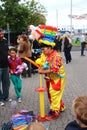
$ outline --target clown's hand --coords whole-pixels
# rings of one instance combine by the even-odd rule
[[[43,69],[41,68],[39,68],[38,71],[39,74],[43,74]]]
[[[64,76],[62,74],[56,73],[58,77],[59,76],[60,78],[64,78]]]

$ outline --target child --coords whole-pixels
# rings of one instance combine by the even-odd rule
[[[27,130],[46,130],[46,129],[42,123],[36,122],[31,122],[28,127]]]
[[[87,130],[87,96],[78,96],[73,102],[72,106],[76,120],[75,120],[71,122],[66,126],[65,130]]]
[[[21,93],[22,85],[21,74],[23,70],[23,69],[24,68],[20,67],[22,69],[19,69],[19,72],[18,70],[19,66],[21,66],[23,64],[20,58],[20,57],[15,56],[17,55],[17,51],[16,48],[10,48],[9,51],[9,55],[10,57],[8,59],[9,63],[9,67],[10,77],[12,82],[14,86],[15,92],[19,103],[20,101],[21,103]]]

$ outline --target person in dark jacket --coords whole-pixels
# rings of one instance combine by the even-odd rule
[[[66,64],[70,63],[72,59],[71,55],[71,51],[72,47],[71,40],[70,40],[68,35],[66,34],[62,37],[64,37],[64,46],[63,50],[64,52],[66,63]]]
[[[54,41],[56,44],[53,49],[58,51],[61,52],[62,50],[62,39],[60,35],[56,36],[56,37]]]
[[[86,36],[85,35],[87,34],[83,33],[81,37],[81,56],[85,56],[84,53],[84,52],[86,45]]]
[[[87,130],[87,96],[78,96],[78,97],[74,99],[72,106],[74,112],[75,118],[76,119],[68,124],[67,125],[65,128],[65,130]]]
[[[8,99],[9,95],[9,87],[10,85],[9,74],[8,65],[9,67],[8,60],[8,45],[7,41],[4,37],[4,34],[2,29],[0,29],[0,105],[3,106],[4,105],[4,101]]]

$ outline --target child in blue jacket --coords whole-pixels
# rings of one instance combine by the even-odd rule
[[[75,118],[75,120],[71,122],[66,126],[65,130],[87,130],[87,96],[78,96],[73,102],[72,107],[74,112]]]

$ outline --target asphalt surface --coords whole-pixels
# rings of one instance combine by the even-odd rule
[[[64,130],[64,129],[67,124],[68,123],[74,119],[73,113],[71,109],[72,102],[74,98],[80,95],[87,95],[87,51],[85,51],[85,56],[81,56],[79,50],[75,51],[77,50],[71,52],[72,56],[72,62],[68,64],[65,64],[65,59],[62,51],[62,53],[61,53],[63,60],[66,73],[67,77],[66,78],[66,84],[63,96],[63,101],[64,101],[66,106],[66,110],[60,114],[59,118],[58,118],[54,120],[44,122],[45,126],[46,124],[48,128],[48,130]],[[22,96],[22,102],[20,103],[17,102],[17,111],[19,111],[23,109],[28,109],[26,110],[33,111],[35,115],[40,115],[40,107],[39,93],[35,91],[35,88],[39,87],[40,81],[39,83],[40,79],[39,74],[35,73],[37,74],[32,74],[32,77],[30,78],[22,78],[23,83]],[[5,106],[0,106],[0,125],[3,123],[8,122],[11,118],[11,103],[6,101]],[[45,115],[48,113],[49,109],[49,102],[47,97],[47,93],[45,91]],[[11,82],[10,91],[10,98],[16,100],[15,95],[15,94],[12,83]],[[45,86],[45,83],[43,78],[43,86]]]

